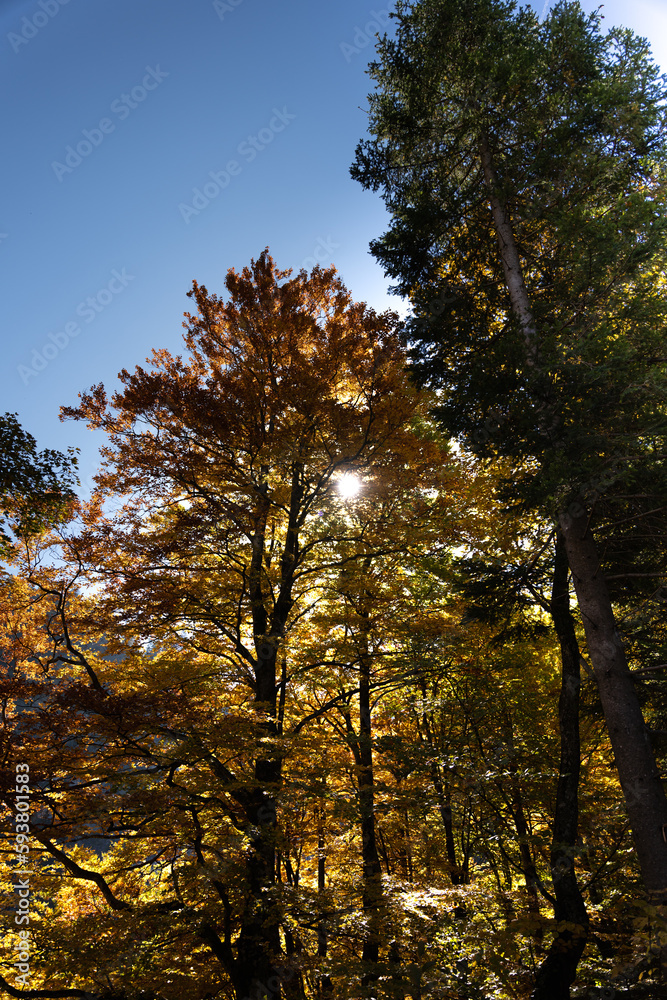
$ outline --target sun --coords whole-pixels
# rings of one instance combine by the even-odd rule
[[[340,497],[344,499],[348,499],[357,495],[361,491],[362,484],[359,478],[354,473],[343,473],[336,478],[335,483],[336,489]]]

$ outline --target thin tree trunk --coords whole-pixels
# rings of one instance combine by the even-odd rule
[[[537,886],[537,873],[530,846],[530,832],[523,805],[523,800],[519,781],[517,764],[512,740],[509,744],[511,755],[509,770],[510,774],[511,808],[516,830],[527,896],[527,905],[532,925],[531,936],[537,941],[541,941],[543,933],[541,923],[541,916]]]
[[[367,589],[360,595],[346,595],[359,620],[356,645],[359,665],[359,734],[355,734],[349,711],[344,715],[350,744],[355,761],[358,778],[358,799],[362,840],[362,904],[365,920],[365,931],[362,950],[362,961],[364,968],[361,979],[361,987],[365,990],[378,979],[377,968],[384,920],[384,905],[380,858],[378,850],[378,834],[375,815],[375,787],[373,762],[371,694],[373,661],[369,646],[370,610],[374,597]],[[371,565],[371,557],[367,556],[363,562],[363,571],[367,572]]]
[[[490,199],[493,218],[499,246],[505,280],[513,311],[521,326],[527,350],[526,357],[527,363],[532,366],[537,362],[537,333],[531,305],[524,282],[522,266],[516,244],[508,205],[500,195],[492,155],[487,138],[483,135],[481,140],[480,153],[483,172]]]
[[[362,835],[363,889],[363,908],[368,927],[362,953],[362,961],[369,965],[377,964],[379,957],[382,890],[380,857],[377,848],[374,799],[374,784],[372,742],[372,726],[370,696],[371,684],[371,658],[363,652],[360,658],[360,684],[359,699],[360,711],[359,756],[359,799]],[[378,978],[370,971],[362,976],[362,986]]]
[[[443,780],[438,762],[433,758],[430,767],[433,786],[436,792],[439,810],[445,833],[445,845],[448,863],[448,874],[452,885],[460,885],[463,881],[462,872],[457,860],[453,824],[453,816],[451,804],[451,789],[449,779]],[[427,715],[425,712],[422,716],[422,724],[425,735],[425,741],[431,750],[435,749],[432,729]],[[425,685],[422,685],[422,694],[425,699],[426,693]]]
[[[580,654],[569,600],[567,555],[562,534],[557,534],[551,603],[551,614],[560,645],[562,668],[559,705],[560,755],[559,777],[557,787],[551,853],[551,866],[556,902],[554,913],[558,926],[547,956],[538,970],[531,1000],[570,1000],[570,985],[575,982],[577,968],[586,944],[589,922],[585,904],[577,882],[574,860],[578,829],[578,796],[580,765],[579,709],[580,691]]]
[[[326,858],[325,835],[325,809],[323,801],[317,808],[318,863],[318,895],[321,899],[325,891]],[[318,924],[318,957],[326,959],[328,948],[326,929],[323,919]],[[328,974],[320,974],[318,978],[318,996],[329,996],[333,990],[332,982]]]

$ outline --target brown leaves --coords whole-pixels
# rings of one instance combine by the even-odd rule
[[[110,397],[99,384],[63,414],[103,429],[109,438],[95,496],[84,511],[82,527],[63,541],[58,568],[45,573],[45,593],[60,594],[61,622],[51,637],[50,680],[38,709],[10,722],[12,732],[29,731],[35,762],[45,776],[41,793],[54,843],[102,835],[111,845],[100,861],[71,851],[81,870],[100,872],[116,898],[132,900],[131,924],[140,942],[152,933],[137,914],[154,897],[182,900],[195,922],[228,927],[228,957],[254,932],[252,911],[275,897],[272,856],[275,845],[284,843],[295,891],[300,863],[289,837],[312,836],[310,806],[331,761],[329,713],[339,719],[358,695],[358,659],[374,657],[373,682],[395,688],[401,645],[416,619],[420,595],[408,595],[421,553],[457,534],[448,513],[453,495],[462,496],[459,468],[428,422],[429,399],[410,384],[396,316],[353,302],[332,268],[289,276],[265,253],[240,272],[227,273],[227,302],[195,283],[190,294],[199,311],[186,317],[185,356],[155,350],[147,367],[121,373],[122,389]],[[66,910],[104,905],[103,897],[78,885],[70,904],[66,889],[55,891]],[[191,930],[177,925],[164,948],[166,963],[192,942]],[[341,471],[360,476],[360,495],[345,499],[335,487]],[[298,835],[286,819],[292,805],[302,813]],[[39,590],[42,572],[35,565],[26,578]],[[343,746],[333,770],[347,767]],[[159,969],[164,961],[156,951],[149,967]],[[126,929],[108,930],[121,943]],[[57,933],[69,937],[60,915]],[[276,831],[278,812],[286,822]]]

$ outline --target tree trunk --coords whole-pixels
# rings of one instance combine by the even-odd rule
[[[453,815],[451,804],[451,789],[449,779],[445,778],[443,782],[437,762],[433,762],[431,766],[432,778],[438,801],[438,806],[445,833],[445,844],[448,862],[448,873],[452,885],[459,885],[465,882],[457,859],[454,836]]]
[[[325,891],[326,857],[325,830],[325,807],[323,801],[317,807],[318,865],[318,896],[322,897]],[[318,936],[318,946],[317,953],[319,958],[326,958],[328,949],[326,928],[323,918],[318,924],[317,932]],[[330,976],[325,973],[321,973],[317,980],[318,996],[329,996],[333,991],[333,986]]]
[[[359,733],[355,733],[349,711],[345,713],[345,721],[351,750],[355,761],[358,784],[358,799],[362,840],[362,905],[365,921],[362,955],[363,970],[361,980],[363,996],[378,978],[377,968],[384,921],[384,905],[380,857],[378,849],[378,834],[375,815],[375,788],[373,759],[371,694],[373,661],[369,641],[371,627],[370,608],[374,600],[373,595],[367,588],[360,594],[345,593],[357,619],[357,634],[355,643],[359,666]],[[361,566],[364,574],[370,570],[372,559],[368,555]]]
[[[274,960],[281,954],[278,913],[273,893],[275,886],[275,848],[276,812],[273,794],[261,791],[267,787],[274,788],[279,784],[281,773],[281,760],[263,759],[256,761],[255,776],[260,786],[246,812],[252,831],[246,864],[246,899],[241,928],[237,943],[237,972],[234,984],[238,1000],[256,996],[276,1000],[281,997],[280,972]]]
[[[621,640],[617,631],[607,586],[601,569],[595,541],[588,524],[588,514],[582,504],[575,504],[560,520],[565,546],[586,636],[588,649],[595,675],[625,802],[645,888],[652,900],[657,903],[667,903],[667,801]]]
[[[294,509],[299,501],[298,469],[294,469],[290,518],[282,560],[281,586],[278,600],[269,620],[262,584],[265,554],[265,535],[269,507],[263,495],[258,506],[256,528],[252,541],[252,558],[248,577],[255,643],[255,705],[258,710],[260,739],[254,769],[254,785],[245,808],[250,834],[250,843],[246,864],[246,898],[237,945],[237,959],[234,986],[239,1000],[255,996],[281,1000],[280,970],[275,963],[281,955],[279,920],[275,896],[276,873],[275,866],[277,813],[275,796],[282,780],[282,758],[279,727],[276,721],[277,709],[276,669],[278,648],[291,605],[291,592],[298,540],[294,527]]]
[[[439,765],[435,757],[435,744],[432,727],[428,715],[424,712],[418,730],[421,740],[427,744],[431,753],[431,762],[430,766],[431,776],[445,833],[445,844],[448,863],[447,867],[450,880],[452,885],[458,885],[463,883],[462,871],[457,859],[454,835],[453,815],[451,803],[451,788],[448,776],[443,779]],[[426,685],[422,680],[422,697],[426,699]]]
[[[561,532],[557,534],[550,614],[560,643],[562,668],[559,705],[560,755],[559,777],[557,787],[551,853],[551,867],[556,902],[554,913],[558,926],[547,956],[538,970],[531,1000],[569,1000],[570,992],[588,935],[588,915],[576,878],[574,856],[577,839],[580,760],[579,710],[580,688],[579,649],[569,600],[567,556]]]
[[[561,528],[590,653],[635,843],[645,889],[656,902],[667,902],[667,802],[623,648],[616,629],[612,607],[605,581],[600,569],[595,541],[588,526],[588,515],[583,505],[579,504],[561,518]],[[501,195],[495,174],[492,155],[486,136],[481,136],[480,155],[512,310],[520,325],[525,339],[527,365],[534,366],[538,357],[537,334],[508,208]],[[548,418],[548,413],[535,411],[542,425]],[[543,432],[554,430],[543,426]]]
[[[530,301],[524,282],[522,266],[516,244],[508,205],[500,195],[492,155],[487,139],[484,134],[481,139],[480,152],[481,163],[490,200],[495,229],[499,246],[506,286],[508,290],[513,312],[519,321],[524,336],[527,363],[531,366],[537,362],[537,334]]]
[[[374,786],[370,692],[371,688],[371,658],[363,652],[360,658],[360,683],[359,702],[360,706],[359,759],[359,802],[361,818],[363,879],[363,908],[367,923],[367,931],[363,946],[362,960],[365,965],[376,965],[379,957],[382,890],[380,857],[377,848],[374,799]],[[366,985],[378,977],[369,970],[362,978],[362,985]]]
[[[508,745],[510,752],[510,762],[509,766],[510,780],[511,808],[514,823],[516,830],[527,896],[527,905],[531,926],[531,935],[535,941],[540,942],[543,934],[537,883],[538,876],[530,845],[530,832],[523,805],[523,799],[518,774],[517,762],[513,742],[513,734],[509,735]]]

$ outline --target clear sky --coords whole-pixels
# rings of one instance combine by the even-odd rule
[[[335,264],[353,296],[378,308],[401,308],[367,249],[370,240],[384,231],[387,219],[380,198],[364,191],[348,175],[356,144],[365,132],[365,99],[371,85],[364,71],[373,51],[373,35],[387,26],[389,3],[350,0],[35,0],[0,0],[3,172],[0,238],[2,358],[0,412],[15,411],[41,447],[80,446],[83,484],[96,467],[98,437],[77,423],[58,423],[59,405],[75,403],[79,392],[100,381],[113,388],[119,370],[141,364],[154,346],[181,352],[182,313],[192,305],[185,295],[194,279],[220,294],[228,267],[241,268],[268,245],[280,268]],[[604,5],[605,27],[623,23],[651,40],[656,61],[667,70],[667,0],[614,1]]]

